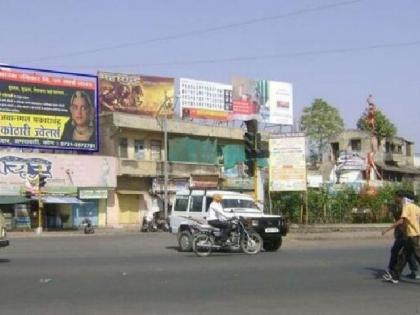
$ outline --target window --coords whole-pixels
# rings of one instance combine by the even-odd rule
[[[206,206],[205,211],[208,212],[209,207],[212,201],[212,198],[208,196],[207,198],[206,196]]]
[[[179,211],[186,212],[188,204],[188,196],[177,196],[176,199],[174,209],[174,211]]]
[[[144,160],[145,156],[145,153],[144,140],[135,140],[134,143],[135,158],[138,160]]]
[[[255,201],[244,199],[224,199],[221,201],[223,208],[253,208],[258,209],[258,208],[254,202]]]
[[[190,212],[202,212],[203,196],[192,196],[190,206]]]
[[[151,140],[151,159],[155,161],[160,161],[161,159],[161,141],[157,140],[153,140],[152,142]]]
[[[123,158],[127,158],[128,156],[128,140],[125,138],[120,138],[119,147],[119,157]]]
[[[352,151],[356,151],[360,152],[361,150],[361,140],[359,139],[351,139],[350,141],[351,145],[351,149]]]

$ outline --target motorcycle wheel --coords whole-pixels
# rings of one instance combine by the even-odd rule
[[[251,231],[249,231],[247,236],[246,233],[241,241],[241,247],[244,253],[251,255],[252,255],[256,254],[260,252],[262,247],[263,241],[261,237],[258,233]]]
[[[212,251],[213,242],[209,236],[205,234],[199,234],[194,237],[192,244],[193,250],[196,255],[200,257],[205,257],[210,255]]]

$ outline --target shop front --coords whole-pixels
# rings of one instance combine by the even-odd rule
[[[3,152],[0,155],[0,209],[6,213],[6,219],[10,221],[9,228],[24,229],[37,228],[40,221],[44,229],[70,229],[77,228],[82,220],[87,217],[91,219],[95,226],[107,226],[108,191],[116,188],[116,159],[112,157],[79,155],[67,154],[43,154]],[[45,180],[45,185],[39,187],[39,180],[40,174]],[[42,216],[41,221],[39,217],[40,211]]]

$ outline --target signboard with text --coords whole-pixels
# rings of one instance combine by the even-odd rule
[[[230,85],[213,82],[193,80],[191,79],[181,78],[180,81],[180,112],[182,118],[189,118],[208,119],[226,121],[231,119],[232,105],[232,88]]]
[[[270,153],[269,164],[269,183],[270,191],[306,191],[307,184],[305,144],[305,137],[300,134],[291,134],[269,139],[269,149]]]
[[[96,90],[97,86],[97,77],[91,75],[49,71],[6,66],[0,66],[0,145],[39,148],[72,149],[90,151],[97,151],[98,147]]]

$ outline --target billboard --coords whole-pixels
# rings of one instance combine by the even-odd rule
[[[36,181],[38,174],[45,175],[47,184],[45,188],[62,187],[88,187],[93,189],[95,187],[116,187],[117,159],[113,157],[86,155],[77,155],[77,159],[73,154],[44,154],[40,158],[40,154],[32,153],[22,153],[0,152],[0,190],[3,195],[5,187],[15,187],[15,191],[19,191],[19,186],[23,186],[26,181]]]
[[[269,139],[269,149],[270,153],[269,164],[269,183],[270,191],[306,191],[306,184],[307,180],[306,171],[305,136],[297,132],[297,134],[291,134],[278,136]]]
[[[163,115],[168,117],[172,117],[174,113],[174,78],[137,75],[102,72],[98,72],[99,82],[99,103],[101,112],[123,112],[141,115],[146,115],[150,116]]]
[[[97,104],[97,77],[92,75],[58,72],[46,70],[24,68],[8,66],[0,66],[0,145],[40,148],[71,149],[93,151],[98,151]]]
[[[179,86],[180,104],[180,113],[182,118],[188,118],[209,119],[225,121],[230,120],[232,109],[232,87],[229,85],[213,82],[193,80],[191,79],[181,78]]]
[[[234,77],[232,81],[232,88],[233,94],[232,99],[233,107],[232,115],[234,119],[245,120],[256,119],[261,122],[265,123],[293,125],[293,89],[292,84],[286,82],[282,82],[263,80],[256,80],[239,77]]]
[[[276,124],[289,125],[293,125],[293,87],[291,83],[272,81],[263,80],[259,81],[260,101],[260,118],[262,122]]]
[[[233,118],[239,120],[245,120],[256,119],[261,120],[259,115],[260,107],[260,93],[258,81],[252,79],[241,77],[233,77],[232,82],[232,100]]]

